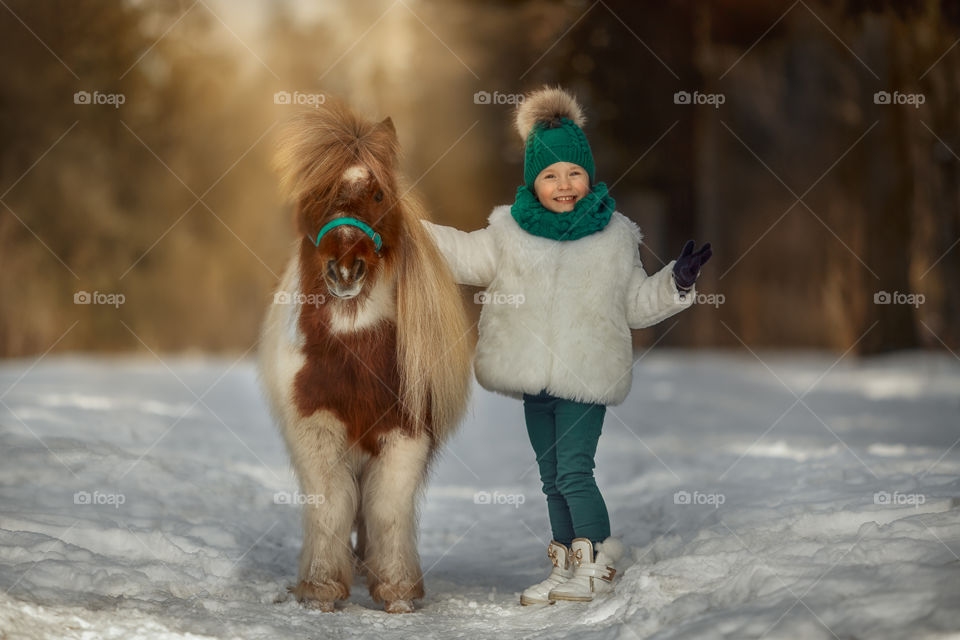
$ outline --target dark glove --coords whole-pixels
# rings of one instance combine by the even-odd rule
[[[689,240],[685,245],[679,257],[674,264],[673,271],[676,283],[679,288],[688,290],[692,287],[698,276],[701,268],[709,259],[712,255],[712,251],[709,242],[704,245],[700,250],[694,253],[693,250],[695,244],[694,240]]]

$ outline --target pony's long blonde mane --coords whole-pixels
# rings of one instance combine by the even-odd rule
[[[404,258],[401,262],[398,277],[398,293],[399,361],[403,363],[404,397],[407,406],[422,411],[429,401],[435,437],[438,443],[442,442],[461,419],[468,402],[471,376],[472,338],[458,287],[442,255],[420,221],[426,217],[424,210],[416,198],[406,194],[403,199],[402,214],[406,220],[403,227],[408,237],[404,242]]]
[[[337,102],[330,102],[321,108],[302,113],[290,119],[282,129],[275,161],[285,195],[294,203],[313,191],[323,201],[333,202],[343,171],[357,164],[366,166],[386,192],[386,201],[393,205],[387,215],[400,217],[400,238],[385,238],[399,248],[399,259],[393,268],[397,284],[398,363],[401,381],[401,402],[415,419],[417,432],[425,427],[428,406],[432,425],[431,436],[435,446],[442,443],[461,419],[468,403],[471,373],[472,340],[460,293],[446,262],[420,221],[426,219],[425,210],[418,198],[403,186],[394,167],[400,149],[392,124],[373,122],[360,117],[347,107]]]

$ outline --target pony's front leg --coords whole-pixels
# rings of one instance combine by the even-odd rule
[[[310,607],[333,612],[335,601],[348,598],[353,577],[353,554],[350,537],[358,506],[358,491],[353,459],[346,449],[343,425],[330,414],[323,412],[299,423],[294,446],[290,449],[302,492],[304,537],[300,558],[298,584],[292,590],[299,601]]]
[[[386,439],[379,453],[368,461],[361,478],[361,506],[366,533],[364,561],[369,591],[375,601],[384,602],[386,611],[392,613],[405,613],[413,611],[412,599],[424,597],[423,580],[417,548],[417,502],[419,490],[425,480],[429,448],[429,436],[409,437],[395,430]]]

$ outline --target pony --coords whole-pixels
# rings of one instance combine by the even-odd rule
[[[303,537],[297,584],[288,588],[301,604],[324,611],[334,611],[336,601],[348,598],[355,572],[365,576],[371,597],[391,613],[413,612],[413,600],[425,595],[417,545],[419,504],[433,459],[465,413],[470,387],[472,347],[464,304],[448,266],[420,221],[427,218],[422,204],[408,190],[398,169],[399,141],[391,118],[376,123],[361,117],[342,104],[329,101],[319,109],[297,114],[282,127],[275,162],[282,190],[293,205],[298,238],[262,325],[258,357],[260,380],[288,450],[301,492],[297,502],[303,505]]]

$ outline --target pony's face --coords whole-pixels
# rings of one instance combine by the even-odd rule
[[[335,187],[335,193],[322,194],[316,192],[310,195],[302,208],[309,237],[316,248],[310,247],[312,270],[324,282],[329,293],[337,299],[346,300],[354,298],[372,287],[381,270],[384,254],[392,237],[388,232],[391,227],[388,212],[393,198],[388,197],[389,185],[382,185],[366,166],[356,165],[346,169]],[[324,228],[331,223],[352,218],[349,223]]]

